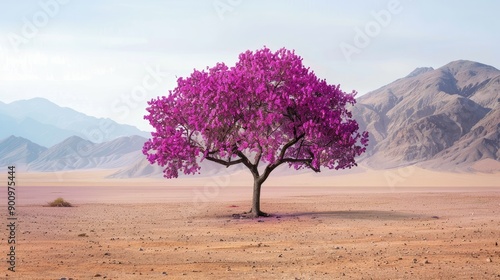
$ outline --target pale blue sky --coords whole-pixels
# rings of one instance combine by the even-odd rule
[[[96,117],[109,117],[121,123],[133,124],[143,129],[149,129],[142,119],[147,100],[166,93],[175,86],[176,77],[189,75],[194,68],[201,69],[221,61],[231,65],[236,61],[238,54],[248,49],[255,50],[265,45],[273,49],[284,47],[295,50],[318,76],[333,84],[340,84],[344,91],[357,90],[361,95],[406,75],[416,67],[425,66],[439,67],[449,62],[460,59],[473,60],[500,68],[499,1],[435,1],[427,0],[341,1],[311,1],[201,0],[197,1],[119,0],[86,1],[82,0],[24,0],[20,1],[3,1],[0,11],[0,101],[5,102],[36,97],[44,97],[62,106],[67,106]]]

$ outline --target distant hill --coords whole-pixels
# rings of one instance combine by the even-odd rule
[[[452,170],[470,168],[475,162],[487,159],[499,161],[500,125],[500,70],[490,66],[470,61],[460,60],[448,64],[438,69],[426,68],[418,68],[409,75],[359,98],[353,113],[357,118],[362,128],[370,131],[370,143],[368,155],[364,157],[364,162],[374,168],[387,168],[419,163],[422,167]]]
[[[141,152],[143,144],[147,139],[139,136],[121,137],[111,141],[102,143],[94,143],[77,136],[73,136],[60,143],[55,145],[39,154],[37,158],[29,162],[28,166],[28,170],[35,171],[54,171],[84,169],[105,169],[118,168],[132,165],[144,157]]]
[[[21,165],[25,165],[39,157],[40,154],[48,149],[21,137],[11,136],[0,141],[0,167],[12,165],[18,166]]]
[[[73,135],[98,143],[112,140],[123,136],[140,135],[138,136],[148,137],[149,133],[141,131],[134,127],[129,125],[119,124],[109,119],[91,117],[69,108],[61,107],[43,98],[36,98],[32,99],[16,101],[8,104],[0,103],[0,126],[3,128],[0,131],[0,139],[13,135],[23,137],[28,139],[43,146],[50,147]]]

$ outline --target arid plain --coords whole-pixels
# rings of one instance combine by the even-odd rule
[[[499,173],[441,173],[411,167],[386,171],[366,170],[334,176],[304,173],[293,176],[275,176],[263,187],[262,208],[274,216],[256,219],[239,218],[238,214],[250,209],[251,189],[244,171],[223,175],[168,180],[160,179],[106,180],[106,172],[18,173],[17,215],[18,219],[16,273],[8,272],[6,263],[2,278],[11,279],[192,279],[469,279],[500,279],[500,186]],[[46,202],[61,196],[75,205],[70,208],[45,207]],[[2,234],[3,251],[7,250],[6,237]]]

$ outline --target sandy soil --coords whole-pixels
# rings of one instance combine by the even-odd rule
[[[304,188],[264,187],[262,201],[263,210],[273,213],[274,217],[255,219],[240,219],[232,216],[250,208],[250,191],[248,187],[233,187],[227,189],[148,187],[137,193],[137,188],[109,187],[80,188],[76,187],[24,187],[19,196],[17,246],[17,272],[13,273],[4,269],[0,278],[13,279],[58,279],[65,277],[76,279],[472,279],[500,279],[500,186],[487,188],[368,188]],[[49,198],[62,195],[77,206],[69,208],[51,208],[42,206]],[[7,251],[6,234],[2,234],[3,250]],[[6,221],[6,214],[2,211],[2,220]]]

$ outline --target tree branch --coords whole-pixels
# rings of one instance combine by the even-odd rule
[[[303,163],[308,167],[311,169],[316,172],[321,172],[320,168],[315,168],[311,165],[312,161],[312,159],[303,159],[289,158],[285,158],[278,161],[273,164],[269,165],[265,168],[264,172],[260,179],[263,183],[266,180],[273,170],[279,166],[284,163]]]
[[[251,163],[251,162],[241,151],[237,151],[236,153],[240,158],[241,162],[248,168],[249,168],[252,173],[253,174],[259,176],[257,166]]]
[[[305,136],[305,133],[302,133],[302,134],[292,140],[283,146],[278,159],[274,164],[271,164],[266,167],[263,174],[261,178],[262,182],[265,181],[272,171],[277,167],[282,164],[286,162],[304,162],[302,163],[312,162],[312,159],[302,159],[284,158],[286,152],[288,148],[289,148],[295,144]]]
[[[243,159],[239,159],[234,161],[228,161],[216,158],[211,157],[207,156],[209,157],[204,158],[210,161],[218,163],[227,167],[241,163],[243,163]]]
[[[305,133],[302,133],[302,134],[295,138],[291,141],[284,145],[281,151],[279,156],[279,160],[281,160],[283,159],[286,152],[288,148],[289,148],[295,144],[301,139],[305,136]]]

